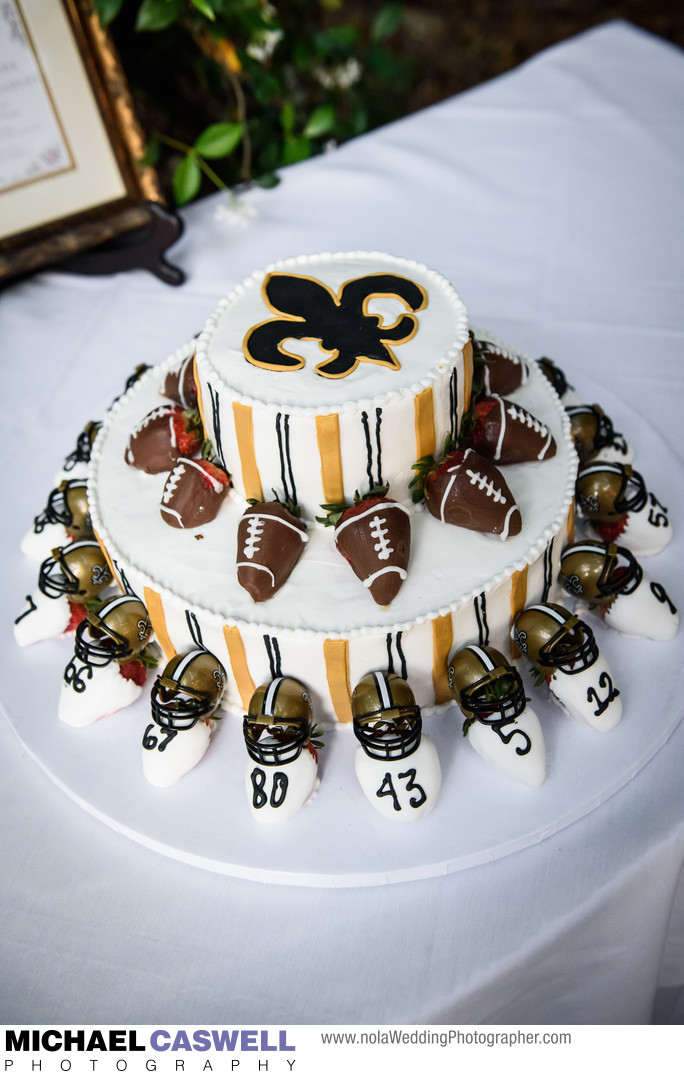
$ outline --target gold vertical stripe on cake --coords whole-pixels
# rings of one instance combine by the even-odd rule
[[[253,431],[253,419],[251,406],[233,402],[233,410],[236,436],[241,465],[242,476],[246,499],[264,500],[261,480],[256,460]]]
[[[527,599],[528,564],[522,570],[514,572],[511,581],[511,617],[510,626],[512,627],[516,617],[522,611],[525,606]],[[511,637],[510,644],[510,652],[512,658],[519,657],[521,653]]]
[[[332,704],[339,722],[351,722],[353,716],[351,706],[351,693],[349,681],[348,642],[343,639],[338,640],[326,639],[323,644],[326,673]]]
[[[199,376],[197,366],[197,360],[196,355],[193,358],[193,376],[197,392],[197,404],[203,428],[205,440],[208,436],[208,431],[206,423]]]
[[[222,629],[230,661],[232,672],[243,706],[246,710],[256,688],[248,667],[244,642],[237,627],[226,626]]]
[[[573,498],[569,511],[567,522],[567,540],[568,544],[575,542],[575,499]]]
[[[317,442],[321,464],[321,473],[324,503],[329,504],[336,504],[344,501],[344,491],[340,439],[339,418],[338,414],[328,414],[315,417]]]
[[[427,455],[435,455],[436,441],[434,415],[434,400],[432,387],[428,387],[417,395],[414,402],[415,418],[415,429],[417,456],[418,460]]]
[[[450,613],[439,617],[432,621],[433,641],[433,667],[432,676],[436,705],[453,699],[448,683],[447,672],[448,659],[453,640],[452,619]]]
[[[94,530],[94,536],[105,558],[110,570],[114,582],[118,585],[120,589],[123,589],[118,573],[115,568],[112,560],[98,533]]]
[[[151,588],[144,587],[144,600],[157,642],[162,648],[167,662],[171,660],[177,653],[172,643],[167,630],[164,609],[160,595]]]
[[[469,338],[463,349],[464,369],[464,405],[463,403],[464,413],[470,406],[472,389],[473,371],[473,351],[472,342]]]

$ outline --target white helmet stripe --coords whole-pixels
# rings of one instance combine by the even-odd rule
[[[190,664],[204,651],[196,649],[184,655],[175,670],[173,678],[179,680],[185,672]]]
[[[285,677],[278,677],[273,679],[269,685],[264,701],[264,714],[268,716],[273,716],[277,693]]]
[[[589,544],[575,544],[575,545],[565,550],[561,558],[562,559],[568,555],[571,555],[577,552],[584,552],[593,553],[602,552],[604,551],[603,547]]]
[[[565,617],[555,609],[548,605],[542,604],[527,606],[526,611],[540,611],[548,615],[559,623],[563,624],[567,621]]]
[[[606,471],[618,474],[623,474],[623,468],[621,464],[605,461],[603,462],[595,463],[582,469],[579,475],[580,479],[589,474],[600,473]]]
[[[390,693],[386,675],[380,671],[380,673],[374,672],[373,676],[380,699],[383,708],[392,708],[393,705]]]
[[[495,665],[487,653],[480,647],[476,645],[471,645],[466,648],[476,656],[487,670],[487,671],[491,671],[495,669]]]
[[[102,615],[103,611],[106,616],[112,610],[127,602],[138,601],[137,597],[127,594],[119,596],[107,603],[106,608],[98,610],[98,615]]]

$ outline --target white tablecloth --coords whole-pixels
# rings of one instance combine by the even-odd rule
[[[618,420],[633,409],[660,431],[668,452],[648,461],[647,476],[666,489],[670,452],[682,463],[681,420],[684,331],[684,144],[682,140],[684,57],[678,49],[617,22],[555,47],[506,76],[284,172],[279,188],[246,194],[241,218],[221,216],[222,196],[211,197],[185,211],[186,232],[170,254],[189,276],[183,288],[171,289],[145,273],[90,278],[49,271],[13,286],[0,296],[0,333],[5,391],[3,418],[5,621],[22,608],[26,569],[17,548],[30,519],[43,505],[54,471],[85,421],[100,416],[136,363],[159,361],[199,330],[220,296],[254,269],[284,256],[321,250],[379,249],[423,261],[451,278],[478,323],[534,355],[549,354],[579,388],[599,386],[603,406]],[[684,859],[683,725],[639,775],[589,816],[524,851],[450,876],[376,888],[325,890],[260,885],[194,869],[134,844],[84,813],[44,776],[2,719],[2,911],[0,1006],[4,1023],[371,1023],[648,1023],[658,985],[664,1012],[684,983],[684,891],[675,892]],[[682,577],[666,581],[674,599],[684,605]],[[54,706],[54,685],[45,682],[45,705]],[[6,623],[2,645],[13,645]]]

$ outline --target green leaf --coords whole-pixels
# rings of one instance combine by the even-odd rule
[[[329,28],[316,34],[314,40],[317,51],[325,55],[335,54],[340,52],[351,53],[358,42],[359,32],[354,26],[342,25]]]
[[[121,11],[123,0],[95,0],[95,9],[98,15],[101,26],[106,26],[116,18]]]
[[[310,157],[312,148],[309,139],[291,135],[287,135],[285,139],[283,158],[284,164],[293,164],[306,159]]]
[[[216,15],[208,0],[191,0],[192,5],[202,14],[208,19],[215,22]]]
[[[178,206],[186,204],[196,196],[201,186],[201,171],[195,156],[189,155],[181,161],[174,171],[172,182],[175,200]]]
[[[283,131],[287,134],[290,134],[294,129],[296,117],[294,105],[290,100],[286,100],[283,104],[280,111],[280,120]]]
[[[158,162],[161,148],[159,140],[153,137],[148,140],[144,154],[138,163],[142,166],[150,166],[155,167]]]
[[[403,4],[399,3],[389,3],[380,10],[374,20],[371,31],[371,36],[372,40],[378,42],[390,36],[396,32],[402,21],[403,17]]]
[[[143,0],[138,12],[135,27],[136,31],[156,31],[165,29],[175,22],[181,11],[182,5],[182,0]]]
[[[306,124],[303,131],[304,137],[309,138],[319,137],[329,132],[334,128],[335,122],[335,111],[332,105],[322,105],[315,109]]]
[[[208,159],[216,159],[228,156],[237,146],[243,136],[243,125],[238,123],[219,123],[210,126],[203,131],[194,143],[194,147],[201,156]]]
[[[272,189],[280,183],[280,177],[273,173],[266,173],[258,178],[256,182],[259,187],[266,189]]]

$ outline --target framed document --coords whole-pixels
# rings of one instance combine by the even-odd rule
[[[162,201],[155,172],[138,164],[144,153],[144,141],[136,122],[124,75],[89,0],[0,0],[0,281],[57,262],[151,223],[155,203]]]

